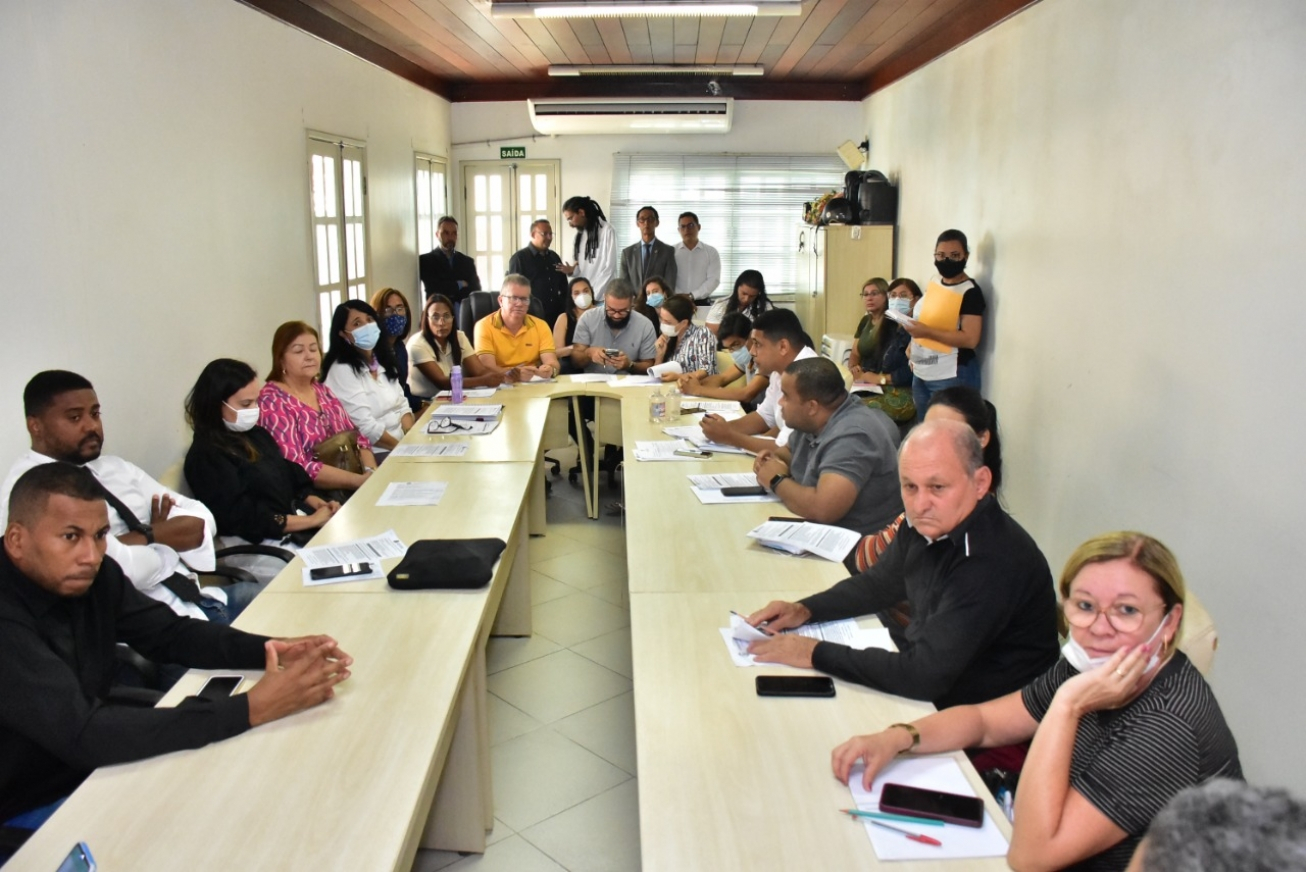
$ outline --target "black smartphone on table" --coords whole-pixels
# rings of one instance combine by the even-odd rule
[[[756,676],[756,691],[759,696],[806,697],[835,697],[835,689],[832,678],[824,676],[771,676]]]
[[[983,801],[979,798],[887,782],[882,790],[879,808],[881,812],[939,820],[953,824],[975,828],[982,827],[984,816]]]
[[[310,570],[310,579],[315,580],[322,580],[347,577],[371,573],[371,563],[363,562],[317,568]]]
[[[721,493],[725,497],[763,496],[767,493],[766,489],[759,485],[751,486],[733,486],[721,488]]]
[[[216,700],[234,695],[236,691],[244,680],[244,676],[239,674],[220,674],[211,676],[206,682],[197,695],[201,698],[209,700]]]

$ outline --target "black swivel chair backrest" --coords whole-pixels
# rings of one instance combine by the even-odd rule
[[[474,327],[477,321],[499,309],[499,291],[476,291],[471,293],[461,306],[459,311],[458,328],[474,343]],[[528,309],[529,313],[537,318],[544,319],[543,305],[539,299],[532,295]]]

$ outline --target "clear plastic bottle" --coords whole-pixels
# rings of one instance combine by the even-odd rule
[[[650,420],[654,423],[660,423],[666,418],[667,412],[666,399],[662,393],[660,387],[656,387],[649,400]]]
[[[682,393],[674,382],[666,395],[666,417],[673,421],[678,420],[681,414]]]
[[[455,404],[463,403],[463,374],[461,365],[453,365],[450,377],[451,389],[451,402]]]

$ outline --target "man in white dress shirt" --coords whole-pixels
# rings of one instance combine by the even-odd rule
[[[100,454],[104,439],[99,400],[89,380],[75,373],[55,370],[42,372],[33,377],[24,390],[24,404],[31,449],[14,462],[0,490],[0,529],[7,523],[9,494],[18,478],[29,469],[44,462],[63,461],[88,468],[131,517],[124,520],[113,499],[108,499],[111,537],[107,540],[107,555],[115,560],[136,588],[182,616],[230,623],[262,588],[254,582],[238,582],[222,587],[200,587],[190,570],[207,571],[215,567],[214,543],[215,522],[209,510],[199,501],[172,492],[135,465],[119,457]]]
[[[692,296],[698,306],[711,305],[710,295],[720,285],[721,271],[720,257],[717,249],[698,240],[700,226],[697,214],[685,211],[678,218],[678,228],[682,241],[675,246],[676,277],[675,293]]]

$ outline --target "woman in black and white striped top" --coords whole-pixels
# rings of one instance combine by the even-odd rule
[[[1179,790],[1217,777],[1242,778],[1237,747],[1209,686],[1174,642],[1182,619],[1185,587],[1176,559],[1161,542],[1140,533],[1118,532],[1097,537],[1081,545],[1068,561],[1059,586],[1070,634],[1058,664],[1020,691],[978,706],[957,706],[907,725],[898,723],[877,734],[855,737],[834,750],[832,762],[836,776],[846,781],[855,762],[865,760],[865,785],[899,753],[931,753],[1032,741],[1016,793],[1013,832],[1008,860],[1013,869],[1123,870],[1154,816]]]

